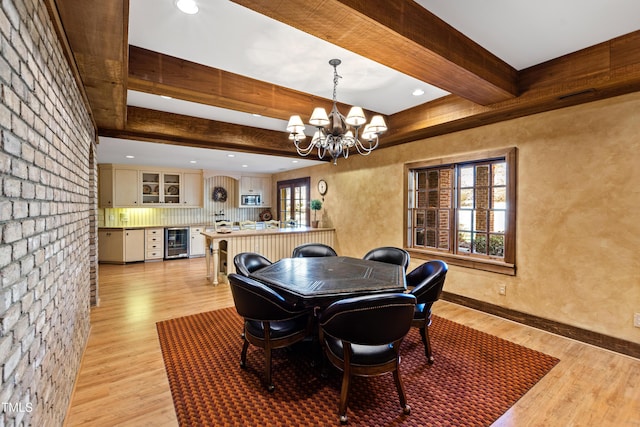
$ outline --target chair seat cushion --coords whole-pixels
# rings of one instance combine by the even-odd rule
[[[351,365],[377,365],[387,363],[395,359],[396,356],[392,344],[369,346],[371,345],[364,345],[352,344],[353,355],[351,357]],[[329,336],[325,336],[325,340],[328,348],[332,353],[342,360],[344,360],[344,350],[341,340]]]
[[[306,316],[300,316],[290,320],[270,322],[271,338],[283,338],[287,336],[296,334],[306,329],[308,320]],[[250,320],[246,319],[246,332],[256,337],[260,338],[264,338],[264,330],[262,321]]]

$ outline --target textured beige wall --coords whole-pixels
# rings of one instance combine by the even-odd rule
[[[361,256],[371,248],[384,245],[403,245],[403,163],[494,148],[516,146],[518,151],[517,273],[514,277],[451,266],[445,289],[451,292],[634,342],[640,342],[640,329],[632,327],[633,312],[640,312],[640,258],[637,250],[640,237],[640,92],[611,99],[522,118],[376,151],[367,157],[353,156],[346,160],[340,159],[336,167],[331,164],[275,175],[273,181],[304,176],[311,176],[313,198],[320,197],[316,188],[317,180],[324,178],[329,186],[322,212],[324,225],[336,227],[336,249],[343,255]],[[498,295],[498,285],[507,285],[506,297]],[[412,260],[412,268],[421,261]]]

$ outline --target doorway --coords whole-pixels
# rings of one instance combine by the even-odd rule
[[[310,226],[310,212],[309,208],[310,192],[310,177],[291,180],[278,181],[277,186],[277,201],[279,220],[284,223],[291,222],[298,226]]]

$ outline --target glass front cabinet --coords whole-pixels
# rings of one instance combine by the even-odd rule
[[[180,204],[182,173],[168,173],[162,172],[140,171],[141,177],[140,181],[142,186],[142,205],[173,204]]]

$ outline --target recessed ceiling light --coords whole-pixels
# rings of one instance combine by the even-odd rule
[[[193,0],[178,0],[176,1],[176,5],[183,13],[190,14],[196,14],[198,11],[198,7],[195,1]]]
[[[253,113],[252,116],[257,117],[262,117],[262,116],[261,114]]]
[[[195,160],[190,160],[189,163],[194,164],[198,162]]]
[[[298,163],[298,160],[292,160],[292,163]]]
[[[126,155],[125,157],[129,159],[132,159],[136,157],[132,155],[131,155]]]
[[[172,97],[164,95],[160,95],[161,98],[166,99],[172,99]]]
[[[245,164],[242,165],[243,168],[247,168],[249,166]]]
[[[227,157],[231,158],[235,157],[235,154],[227,154]]]
[[[424,90],[417,88],[419,89],[415,89],[412,93],[413,96],[420,96],[425,94]]]

